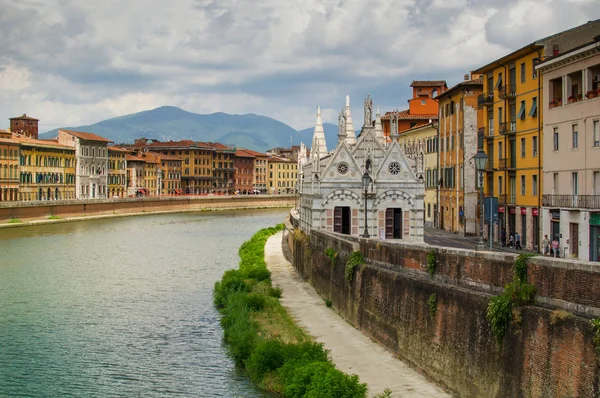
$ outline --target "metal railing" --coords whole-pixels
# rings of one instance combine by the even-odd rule
[[[498,164],[498,169],[503,170],[507,170],[516,169],[516,159],[512,158],[505,158],[503,159],[499,159]]]
[[[480,94],[478,97],[478,106],[484,106],[493,105],[494,101],[494,97],[493,93],[483,93],[485,94]]]
[[[542,206],[562,208],[575,208],[596,209],[600,209],[600,195],[542,195]]]
[[[500,134],[506,135],[515,134],[516,132],[516,121],[511,121],[509,122],[503,122],[499,123],[499,126]]]
[[[508,205],[512,204],[516,204],[516,194],[501,194],[499,199],[500,203]]]
[[[498,88],[498,95],[500,99],[510,99],[516,97],[516,86],[514,85],[504,85]]]

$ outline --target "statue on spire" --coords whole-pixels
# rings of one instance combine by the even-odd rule
[[[364,107],[364,126],[368,126],[371,127],[372,125],[372,115],[373,111],[372,106],[373,108],[372,99],[370,98],[370,94],[368,94],[366,100],[365,98]]]
[[[390,136],[392,140],[396,140],[398,137],[398,113],[397,111],[393,111],[390,116]]]

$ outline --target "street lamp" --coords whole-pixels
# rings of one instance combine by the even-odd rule
[[[367,202],[368,188],[372,181],[372,180],[370,176],[366,170],[362,177],[362,185],[364,189],[364,232],[362,236],[364,238],[369,238],[370,236],[368,232],[367,219]]]
[[[480,219],[479,238],[479,242],[477,243],[476,250],[485,250],[485,244],[483,238],[483,221],[484,215],[483,192],[483,174],[486,167],[488,158],[484,151],[479,150],[474,157],[476,169],[479,174],[480,203]]]

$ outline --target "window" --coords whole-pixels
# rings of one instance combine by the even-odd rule
[[[533,97],[532,101],[532,105],[530,111],[528,115],[532,117],[537,117],[537,97]]]
[[[498,109],[498,122],[501,123],[502,123],[503,119],[503,109],[504,108],[500,107]]]
[[[593,134],[593,146],[597,147],[600,146],[600,121],[598,120],[594,120],[593,123],[593,130],[592,128]]]
[[[496,85],[495,84],[494,88],[497,89],[502,86],[502,74],[501,71],[498,75],[498,79]]]
[[[455,137],[453,134],[451,137],[451,150],[454,150],[455,148]]]
[[[426,104],[426,100],[422,99],[424,100],[421,100],[421,105],[425,105]]]
[[[493,75],[491,72],[488,76],[487,81],[488,81],[487,90],[488,92],[492,92],[494,86],[493,83]]]
[[[532,194],[533,196],[537,196],[537,190],[538,182],[537,175],[533,175],[532,178]]]
[[[519,112],[517,116],[518,119],[524,120],[525,118],[525,109],[526,105],[525,104],[525,100],[521,101]]]
[[[537,57],[532,63],[532,77],[533,79],[537,79],[536,63]]]
[[[559,149],[559,137],[558,128],[556,127],[554,127],[553,132],[553,149],[554,151],[558,151]]]
[[[573,172],[572,175],[572,195],[578,195],[578,172]]]
[[[578,148],[578,126],[579,125],[575,124],[573,125],[572,126],[572,148],[574,149]]]
[[[502,142],[498,142],[498,157],[499,159],[503,159],[503,144]]]
[[[526,154],[526,142],[525,138],[521,138],[521,157],[524,158],[525,158]]]
[[[427,218],[431,218],[431,205],[429,202],[427,205]]]
[[[538,151],[538,138],[537,136],[533,136],[532,139],[532,155],[533,157],[537,157]]]
[[[526,68],[525,63],[521,63],[520,66],[521,83],[524,83],[525,81]]]
[[[502,176],[498,176],[498,194],[501,195],[503,191]]]
[[[600,171],[594,171],[593,174],[593,194],[596,195],[600,195]]]
[[[521,195],[525,195],[526,193],[526,179],[525,175],[522,175],[521,178]]]

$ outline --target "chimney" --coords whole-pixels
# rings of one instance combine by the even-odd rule
[[[554,44],[553,47],[553,56],[559,55],[559,46],[558,44]]]
[[[464,81],[466,81],[470,80],[470,75],[468,74],[464,74]]]

